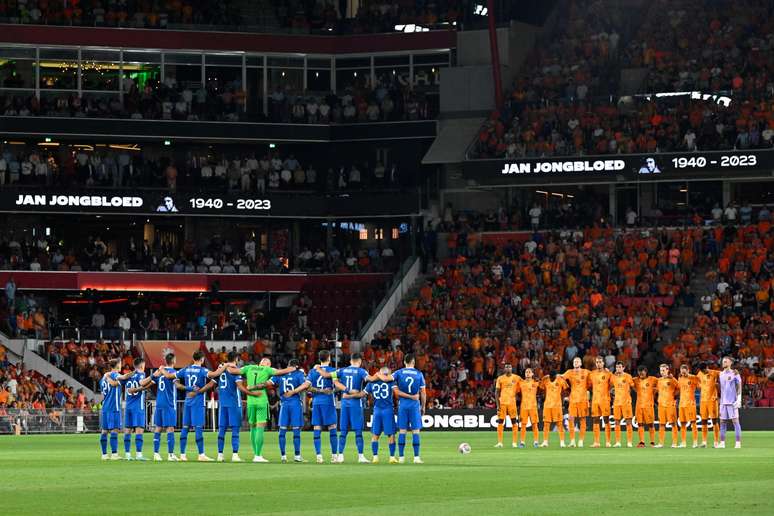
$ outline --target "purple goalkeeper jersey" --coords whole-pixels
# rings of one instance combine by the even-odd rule
[[[732,370],[725,370],[720,373],[719,382],[720,380],[720,405],[733,405],[737,399],[737,386],[741,386],[741,379],[739,374]]]

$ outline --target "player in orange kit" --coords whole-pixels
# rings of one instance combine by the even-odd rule
[[[678,436],[677,417],[675,403],[675,394],[678,388],[678,383],[673,377],[667,364],[660,364],[660,377],[657,383],[658,399],[659,439],[659,443],[654,447],[661,448],[665,445],[665,440],[666,424],[672,424],[672,448],[677,448]]]
[[[649,375],[645,366],[638,367],[638,376],[634,379],[634,383],[637,396],[635,408],[635,417],[638,424],[638,433],[640,441],[637,448],[645,448],[644,435],[645,426],[649,432],[651,446],[655,446],[655,433],[654,422],[655,418],[654,401],[654,397],[657,390],[657,378]]]
[[[517,414],[516,394],[518,389],[518,385],[521,379],[512,373],[512,364],[505,364],[504,369],[504,374],[498,377],[495,384],[495,397],[497,405],[498,416],[498,424],[497,429],[498,441],[495,447],[502,448],[503,444],[504,425],[506,416],[510,419],[512,427],[512,447],[516,448],[518,445],[518,425],[516,420]]]
[[[633,447],[632,440],[633,435],[632,424],[632,406],[631,391],[634,387],[633,377],[624,371],[625,368],[623,362],[616,362],[616,370],[611,382],[614,392],[613,408],[614,418],[616,423],[615,432],[616,442],[613,447],[621,447],[621,432],[620,428],[622,419],[626,421],[627,447]]]
[[[539,424],[537,402],[537,392],[541,385],[541,383],[534,379],[534,374],[532,368],[527,368],[524,372],[525,378],[519,382],[518,389],[521,394],[521,399],[519,419],[520,429],[520,439],[519,448],[525,448],[526,428],[528,420],[532,426],[533,434],[533,447],[537,448],[539,445]]]
[[[583,447],[587,424],[586,420],[589,414],[588,391],[588,387],[589,371],[582,368],[582,359],[576,356],[573,360],[573,368],[564,373],[563,378],[570,384],[569,417],[568,425],[569,427],[570,438],[569,447],[575,447],[575,422],[576,418],[580,420],[580,431],[578,443],[578,447]]]
[[[719,442],[719,401],[718,390],[720,371],[709,369],[709,363],[702,363],[701,370],[697,375],[700,386],[700,416],[702,420],[702,440],[701,447],[706,449],[707,443],[708,424],[712,420],[714,436],[714,447],[717,447]]]
[[[563,421],[562,404],[562,392],[569,388],[567,382],[554,371],[548,376],[542,379],[541,387],[545,392],[545,396],[543,406],[543,441],[539,447],[548,447],[548,439],[551,423],[555,424],[559,435],[560,443],[560,447],[565,448]]]
[[[690,374],[690,370],[688,364],[682,364],[680,370],[680,375],[678,382],[680,391],[679,410],[679,420],[681,424],[681,442],[678,448],[685,448],[687,443],[687,426],[690,425],[692,429],[693,444],[693,448],[698,448],[698,431],[696,425],[696,405],[695,392],[699,385],[698,377]]]
[[[591,412],[594,437],[594,442],[591,447],[596,448],[600,447],[600,431],[599,427],[601,418],[605,419],[606,448],[611,446],[610,437],[610,424],[609,420],[610,412],[610,391],[612,379],[612,374],[604,366],[604,359],[598,356],[595,360],[595,370],[591,372],[588,377],[588,381],[592,391]]]

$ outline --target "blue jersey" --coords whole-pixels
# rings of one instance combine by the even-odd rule
[[[334,387],[332,378],[323,378],[316,369],[312,369],[306,381],[310,382],[311,386],[317,389],[328,389],[333,390]],[[334,398],[333,394],[329,394],[315,393],[313,396],[313,405],[319,406],[326,405],[334,406]],[[327,373],[333,373],[336,369],[327,365],[322,367]]]
[[[351,366],[337,370],[337,380],[344,385],[348,391],[362,391],[366,382],[366,378],[368,374],[366,370],[359,367]],[[362,406],[362,398],[342,398],[342,404],[352,406]]]
[[[100,382],[100,388],[103,395],[102,413],[121,412],[121,393],[122,391],[120,383],[118,385],[114,386],[109,383],[104,376]],[[114,380],[118,379],[119,373],[115,372],[109,372],[108,377]]]
[[[181,381],[188,391],[201,388],[205,386],[208,380],[208,369],[204,367],[196,365],[190,365],[178,371],[176,376]],[[204,406],[204,395],[200,393],[193,397],[186,396],[185,401],[185,406]]]
[[[396,382],[386,382],[379,380],[368,384],[365,388],[365,391],[373,397],[374,401],[373,406],[374,410],[391,410],[394,408],[393,397],[393,393],[392,389]]]
[[[403,368],[392,374],[395,381],[394,387],[406,394],[414,395],[419,393],[421,388],[425,388],[425,380],[423,374],[419,371],[413,368]],[[419,407],[419,401],[403,398],[399,398],[399,405],[415,406]]]
[[[154,377],[153,380],[157,385],[156,404],[156,408],[165,408],[175,410],[177,397],[176,380],[167,378],[163,376]],[[165,372],[170,373],[176,373],[175,369],[170,367],[164,367]]]
[[[291,391],[303,384],[306,380],[305,376],[299,369],[281,376],[275,376],[271,378],[271,382],[277,387],[277,391],[281,404],[284,405],[296,404],[301,405],[300,394],[297,393],[290,397],[289,398],[284,396],[285,392]]]
[[[235,375],[228,372],[225,372],[220,375],[218,382],[219,406],[230,408],[241,408],[242,404],[240,392],[237,387],[237,382],[242,382],[242,375]]]
[[[145,406],[145,390],[135,393],[126,392],[125,395],[127,409],[137,410],[138,409],[142,410]],[[127,390],[131,388],[140,388],[140,383],[145,377],[145,373],[136,371],[124,382],[124,386]]]

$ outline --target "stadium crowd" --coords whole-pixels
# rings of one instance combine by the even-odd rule
[[[168,24],[199,25],[240,25],[241,17],[239,10],[233,1],[227,0],[215,3],[204,0],[195,0],[155,2],[144,0],[123,0],[119,1],[97,0],[30,0],[19,2],[12,0],[0,0],[0,20],[7,23],[86,26],[136,28],[167,28]]]
[[[493,112],[480,131],[471,154],[479,158],[505,157],[509,158],[587,154],[646,153],[685,150],[716,150],[770,148],[774,145],[774,116],[770,106],[774,93],[774,82],[771,77],[771,22],[774,6],[769,2],[720,2],[710,9],[703,9],[704,3],[688,0],[682,2],[652,2],[647,10],[639,33],[621,50],[622,43],[616,33],[604,24],[619,11],[598,1],[591,9],[580,8],[575,2],[559,25],[559,34],[552,46],[538,45],[511,87],[508,98],[500,110]],[[641,95],[619,97],[616,77],[620,77],[622,67],[648,67]],[[656,98],[655,93],[677,91],[727,95],[731,102],[692,100],[690,95]]]
[[[54,148],[0,144],[0,186],[27,185],[81,187],[150,187],[165,188],[171,191],[178,189],[205,189],[209,192],[216,191],[265,193],[275,191],[313,192],[318,191],[350,191],[368,188],[400,188],[405,178],[396,164],[351,160],[333,167],[302,162],[293,153],[274,151],[262,154],[246,150],[241,152],[215,152],[211,149],[192,150],[185,157],[162,151],[145,151],[126,149],[72,147],[63,145]]]
[[[43,89],[40,97],[9,92],[0,95],[0,111],[5,116],[34,116],[90,118],[125,118],[139,120],[154,120],[334,124],[430,119],[435,116],[425,94],[400,83],[394,76],[386,75],[378,80],[376,85],[347,86],[340,93],[298,92],[289,87],[278,87],[268,95],[269,111],[265,116],[259,106],[246,107],[246,94],[239,80],[226,82],[211,76],[206,84],[180,84],[173,78],[166,78],[163,82],[153,78],[140,85],[127,76],[123,80],[124,95],[91,93],[80,96],[76,93],[51,95]],[[20,74],[12,74],[2,83],[6,88],[18,87],[24,82]],[[55,83],[43,86],[70,90],[75,85]],[[111,89],[116,90],[118,85],[112,84]]]

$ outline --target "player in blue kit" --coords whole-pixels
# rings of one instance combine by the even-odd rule
[[[297,369],[282,376],[275,376],[270,379],[269,383],[276,386],[280,401],[279,424],[279,445],[282,463],[287,463],[286,448],[286,434],[289,427],[293,433],[294,462],[302,463],[306,462],[301,455],[301,432],[304,422],[303,409],[300,394],[310,386],[305,381],[305,377],[302,371]],[[288,367],[294,367],[298,368],[299,364],[297,359],[291,359],[288,363]]]
[[[425,380],[423,374],[414,367],[414,358],[412,354],[407,354],[404,359],[404,368],[397,371],[393,374],[394,382],[393,391],[399,397],[398,412],[398,422],[399,434],[398,439],[399,463],[403,463],[407,431],[411,430],[415,465],[424,463],[420,457],[420,431],[422,427],[422,416],[425,409],[426,401]]]
[[[124,383],[125,391],[124,436],[124,447],[126,460],[132,460],[130,451],[131,447],[131,434],[134,430],[135,438],[135,448],[136,452],[135,457],[137,461],[145,461],[142,451],[143,447],[143,435],[146,423],[145,400],[145,388],[141,387],[141,383],[145,378],[145,361],[141,358],[136,358],[133,363],[135,369]]]
[[[314,446],[316,454],[316,463],[323,463],[323,458],[321,452],[321,434],[323,426],[329,430],[332,463],[337,463],[337,438],[336,421],[337,417],[333,394],[334,390],[333,378],[324,378],[319,372],[333,373],[336,369],[330,366],[330,351],[324,350],[319,352],[320,367],[311,371],[303,385],[313,394],[312,401],[312,418]]]
[[[121,362],[117,359],[111,359],[109,362],[109,371],[106,372],[100,381],[100,389],[103,396],[101,416],[101,429],[100,442],[102,453],[102,460],[106,460],[109,458],[113,460],[119,460],[118,451],[118,432],[121,427],[121,382],[127,379],[129,375],[120,375]],[[110,442],[111,456],[107,455],[108,433],[110,433]]]
[[[176,358],[174,354],[170,353],[165,356],[165,366],[158,368],[153,374],[140,382],[141,387],[148,388],[155,383],[157,387],[156,402],[153,419],[154,429],[154,461],[163,461],[160,452],[161,432],[166,428],[167,436],[168,461],[177,461],[178,457],[174,453],[174,433],[177,422],[176,406],[177,402],[177,390],[182,388],[175,376],[176,372],[175,367]],[[166,372],[170,377],[164,376]]]
[[[373,406],[371,430],[372,436],[371,445],[373,457],[372,463],[379,464],[379,440],[382,433],[386,435],[388,439],[390,457],[388,462],[391,464],[399,462],[395,456],[395,415],[394,406],[393,381],[377,380],[366,385],[364,392],[373,398]],[[384,366],[379,372],[383,377],[390,377],[390,369]]]
[[[342,392],[341,412],[339,422],[339,437],[337,463],[344,463],[344,457],[343,452],[345,448],[347,435],[350,429],[354,430],[359,463],[369,463],[368,459],[363,455],[364,442],[362,433],[364,424],[363,417],[363,404],[362,399],[365,395],[363,389],[366,383],[377,379],[388,380],[388,378],[381,378],[369,375],[367,371],[362,368],[362,357],[358,352],[351,355],[350,366],[339,369],[333,373],[328,373],[318,366],[316,369],[320,375],[326,378],[330,377],[334,379],[334,387]]]
[[[186,451],[188,434],[191,427],[194,427],[199,462],[210,462],[214,460],[205,455],[203,430],[205,418],[205,400],[204,393],[214,387],[217,383],[209,380],[220,375],[226,370],[226,366],[222,364],[216,371],[210,371],[203,366],[204,355],[201,351],[193,352],[193,363],[173,374],[162,371],[162,375],[170,379],[176,378],[181,382],[186,393],[182,426],[180,436],[180,461],[187,461]]]
[[[218,453],[216,461],[224,462],[223,452],[225,444],[225,435],[228,428],[232,430],[232,462],[243,462],[238,454],[240,442],[239,435],[242,419],[242,401],[240,392],[250,395],[255,395],[244,386],[241,375],[231,373],[227,370],[218,377],[218,392],[219,396],[218,405],[219,409],[218,430]],[[228,363],[223,364],[227,367],[236,367],[237,352],[229,352],[228,357]]]

